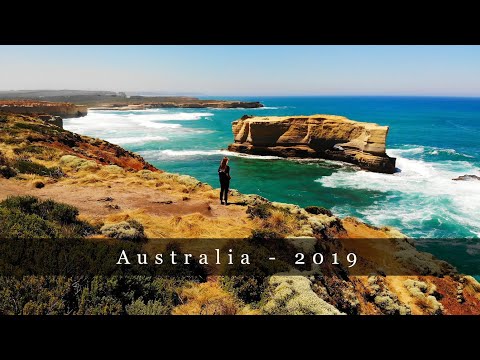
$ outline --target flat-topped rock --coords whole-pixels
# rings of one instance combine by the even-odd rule
[[[342,161],[358,165],[364,169],[376,172],[391,173],[395,172],[395,158],[389,157],[386,153],[386,139],[389,127],[377,125],[379,124],[354,121],[342,116],[320,114],[307,116],[259,117],[244,116],[240,119],[233,122],[232,127],[235,142],[227,149],[237,152],[260,155],[274,155],[284,157],[321,158]]]

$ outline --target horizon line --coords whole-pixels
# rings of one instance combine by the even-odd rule
[[[480,98],[480,94],[476,95],[449,95],[439,94],[435,95],[429,94],[216,94],[196,92],[181,91],[169,93],[164,90],[136,90],[132,91],[126,90],[111,90],[71,89],[65,88],[63,89],[0,89],[0,92],[47,91],[77,91],[94,92],[135,93],[153,93],[146,95],[134,95],[132,96],[155,97],[163,97],[172,96],[184,97],[188,96],[197,97],[220,97],[224,96],[227,97],[411,97],[434,98]]]

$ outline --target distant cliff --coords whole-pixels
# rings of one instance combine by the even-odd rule
[[[264,106],[259,102],[230,101],[228,100],[201,100],[193,98],[181,98],[156,101],[152,101],[147,98],[142,99],[140,98],[136,100],[131,98],[129,99],[130,103],[127,104],[123,102],[108,103],[102,104],[97,107],[93,107],[92,110],[140,110],[154,108],[259,108]]]
[[[388,126],[383,126],[373,123],[367,123],[354,121],[341,116],[329,115],[312,115],[310,116],[259,117],[245,116],[233,122],[232,126],[235,142],[229,146],[229,150],[237,152],[261,155],[275,155],[283,157],[322,158],[342,161],[355,164],[366,170],[384,173],[393,173],[395,169],[395,159],[386,155],[385,148]]]
[[[200,99],[196,97],[175,95],[136,95],[128,96],[123,92],[101,91],[71,90],[22,90],[18,91],[0,91],[0,100],[7,100],[12,101],[17,100],[58,102],[65,103],[71,103],[85,105],[90,108],[94,107],[98,107],[102,109],[111,108],[118,110],[141,109],[152,108],[204,108],[208,107],[217,108],[258,108],[263,106],[260,102],[252,101],[226,100]]]
[[[57,103],[45,101],[14,100],[16,101],[8,100],[0,101],[0,112],[5,112],[19,114],[48,114],[54,116],[59,116],[63,118],[80,117],[86,115],[88,111],[86,106],[82,105],[77,105],[70,103]]]

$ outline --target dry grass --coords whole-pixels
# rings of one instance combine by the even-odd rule
[[[228,292],[222,288],[217,282],[209,281],[209,282],[198,284],[192,284],[192,286],[184,289],[181,294],[183,304],[174,308],[172,312],[173,315],[252,315],[259,314],[259,311],[250,309]]]
[[[142,170],[135,172],[129,172],[115,165],[100,166],[91,161],[88,161],[70,156],[68,156],[61,164],[63,169],[70,177],[64,181],[69,184],[73,184],[97,186],[106,186],[110,183],[120,183],[128,187],[134,187],[139,186],[157,189],[163,192],[171,194],[182,194],[182,195],[199,193],[203,198],[214,199],[218,198],[217,192],[213,190],[211,186],[199,182],[191,177],[163,172],[154,172],[147,170]]]
[[[271,215],[265,219],[259,219],[258,223],[260,229],[267,229],[275,232],[282,235],[286,235],[295,236],[297,232],[301,229],[301,223],[297,217],[283,210],[275,209],[275,208],[271,210]]]
[[[249,221],[247,218],[243,219],[228,217],[207,217],[201,214],[196,213],[180,216],[159,216],[150,214],[140,209],[108,215],[105,220],[106,223],[114,223],[131,219],[135,219],[144,225],[147,237],[152,238],[243,238],[249,235],[254,227],[254,223]]]
[[[480,300],[480,284],[476,279],[471,276],[465,276],[464,279],[464,291],[469,291],[476,299]]]

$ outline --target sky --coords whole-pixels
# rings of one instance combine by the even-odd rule
[[[135,92],[154,92],[174,94],[266,96],[272,95],[393,95],[450,96],[480,96],[480,46],[253,46],[42,46],[0,46],[0,90],[52,89],[103,90]]]

